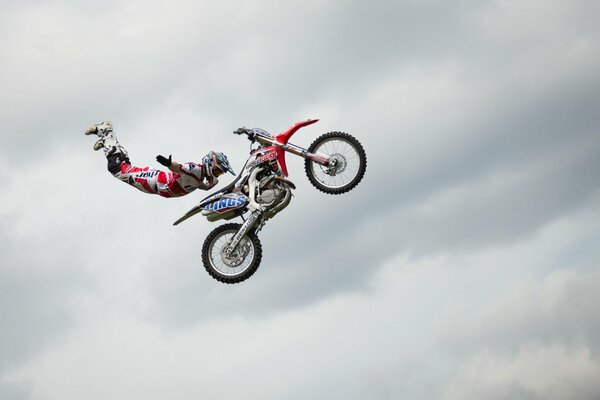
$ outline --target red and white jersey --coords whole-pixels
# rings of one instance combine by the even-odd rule
[[[185,195],[197,189],[207,190],[215,186],[218,182],[217,178],[205,176],[202,164],[190,162],[180,164],[180,172],[163,171],[146,167],[137,167],[124,162],[121,165],[121,171],[116,173],[115,177],[131,185],[144,192],[148,193],[157,194],[163,197],[177,197]]]

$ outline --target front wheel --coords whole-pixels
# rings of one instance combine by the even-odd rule
[[[329,166],[323,166],[309,159],[305,159],[305,171],[310,182],[318,189],[329,194],[340,194],[348,192],[356,186],[362,179],[366,170],[367,160],[365,152],[362,146],[358,140],[349,134],[341,132],[329,132],[318,137],[310,146],[308,150],[311,153],[329,158],[331,161]]]
[[[249,233],[241,239],[236,248],[230,255],[226,253],[227,247],[233,237],[240,228],[242,224],[232,223],[228,223],[220,226],[214,229],[207,237],[204,242],[202,250],[202,260],[205,268],[212,277],[221,282],[231,284],[240,282],[245,280],[252,276],[259,266],[262,258],[262,249],[261,244],[255,233]]]

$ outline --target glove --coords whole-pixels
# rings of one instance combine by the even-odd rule
[[[168,167],[170,167],[172,163],[172,157],[170,154],[168,158],[167,158],[161,155],[159,155],[156,157],[156,161],[162,165]]]

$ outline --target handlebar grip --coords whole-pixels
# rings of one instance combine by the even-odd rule
[[[247,134],[248,131],[247,128],[243,127],[239,128],[237,130],[233,131],[233,133],[239,135],[243,134]]]

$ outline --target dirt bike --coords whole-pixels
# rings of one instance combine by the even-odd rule
[[[259,128],[240,128],[233,132],[238,135],[246,135],[251,142],[250,155],[241,172],[233,182],[226,187],[208,196],[174,223],[175,226],[199,212],[210,221],[229,220],[238,217],[242,217],[243,223],[228,223],[215,228],[205,239],[202,249],[202,260],[205,268],[212,277],[224,283],[237,283],[245,280],[252,276],[259,266],[262,258],[262,247],[257,234],[264,227],[265,223],[289,205],[295,185],[287,179],[288,173],[284,154],[289,153],[305,158],[305,172],[311,184],[324,193],[333,194],[341,194],[350,191],[361,181],[365,173],[367,161],[365,152],[361,144],[351,135],[341,132],[331,132],[320,135],[306,150],[287,141],[302,127],[316,123],[319,119],[310,119],[297,123],[281,134],[274,136]],[[255,143],[259,144],[253,149]]]

